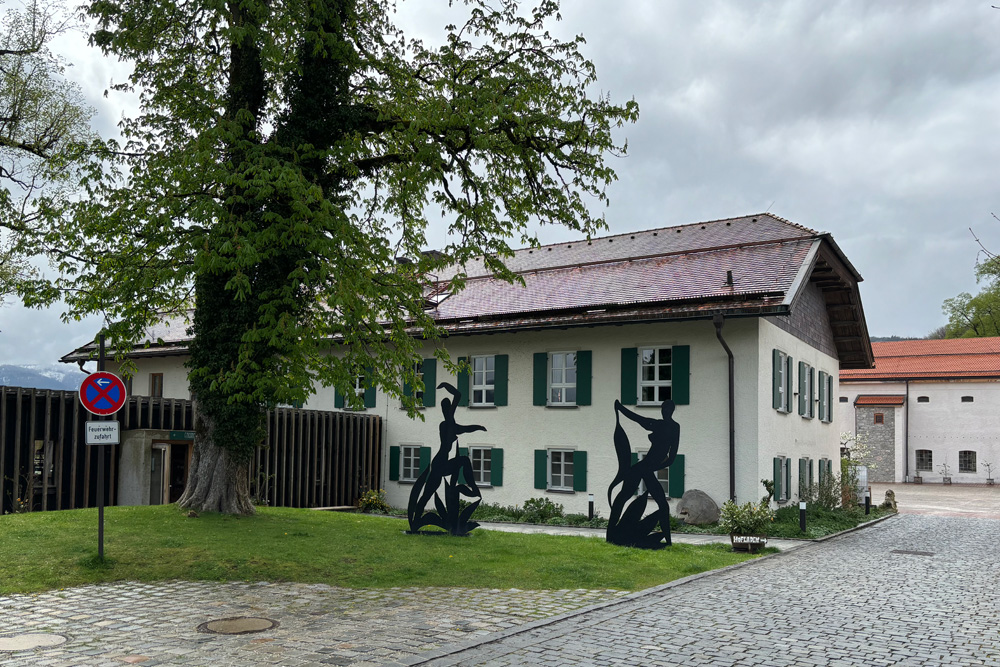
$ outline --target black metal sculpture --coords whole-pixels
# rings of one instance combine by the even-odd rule
[[[611,510],[606,540],[617,545],[651,549],[657,549],[671,545],[668,501],[656,475],[659,470],[671,466],[676,456],[679,444],[679,425],[671,418],[676,404],[669,399],[661,405],[662,419],[644,417],[628,409],[616,400],[615,404],[616,420],[614,442],[619,464],[617,474],[609,486],[608,497]],[[620,422],[623,415],[649,432],[650,449],[645,457],[633,464],[630,440]],[[657,509],[648,516],[644,516],[650,495],[656,501]],[[645,490],[639,495],[640,482],[645,484]],[[618,493],[612,497],[619,484]]]
[[[480,425],[459,425],[454,418],[462,393],[449,383],[441,383],[437,388],[446,390],[452,396],[443,398],[440,404],[444,418],[439,427],[440,447],[428,466],[417,479],[410,493],[408,508],[409,532],[416,533],[426,526],[436,526],[456,536],[465,536],[479,524],[469,519],[482,500],[481,494],[475,482],[471,462],[468,456],[451,456],[452,446],[456,448],[459,435],[487,429]],[[475,499],[463,509],[459,505],[462,496]],[[425,512],[426,505],[433,496],[435,510]],[[444,482],[444,501],[436,492]]]

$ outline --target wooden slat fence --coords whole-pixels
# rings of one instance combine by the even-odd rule
[[[70,509],[97,505],[97,467],[104,464],[107,483],[105,498],[108,505],[116,504],[119,446],[89,447],[85,445],[84,423],[92,417],[81,406],[76,392],[32,389],[0,386],[0,512]],[[267,414],[267,441],[257,448],[250,474],[251,490],[256,498],[272,506],[319,507],[354,505],[362,492],[379,486],[382,433],[381,417],[375,415],[280,408]],[[126,406],[116,416],[123,432],[136,429],[194,431],[193,404],[185,399],[130,397]]]

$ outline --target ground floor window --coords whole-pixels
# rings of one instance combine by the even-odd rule
[[[916,459],[916,471],[932,471],[933,467],[933,460],[932,451],[923,449],[915,451]]]
[[[964,450],[959,452],[959,472],[964,473],[975,473],[977,470],[977,453],[974,451]]]
[[[656,478],[665,495],[669,496],[669,468],[663,468],[656,471]],[[641,495],[647,491],[645,481],[641,481],[638,493]],[[638,452],[638,460],[643,460],[648,452]]]
[[[486,447],[471,447],[469,451],[470,458],[473,471],[474,480],[477,486],[492,486],[492,448]]]
[[[574,482],[573,478],[574,472],[574,452],[567,450],[549,450],[549,488],[555,490],[572,491],[574,488]]]
[[[420,446],[409,446],[405,445],[401,447],[401,481],[414,481],[418,478],[420,470]]]

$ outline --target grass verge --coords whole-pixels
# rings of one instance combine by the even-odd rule
[[[752,556],[730,552],[728,545],[678,545],[656,552],[612,546],[601,539],[506,533],[477,530],[464,539],[443,535],[405,535],[406,522],[397,518],[282,508],[261,508],[255,517],[242,517],[208,514],[192,519],[174,506],[110,507],[105,512],[105,561],[97,559],[97,511],[89,509],[0,516],[0,594],[27,593],[92,583],[120,581],[206,580],[213,581],[298,581],[348,587],[441,586],[489,588],[638,590],[746,560]]]

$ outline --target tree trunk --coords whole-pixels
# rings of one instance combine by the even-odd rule
[[[255,514],[249,491],[249,463],[240,463],[232,453],[215,444],[213,418],[197,411],[196,424],[196,438],[186,488],[178,503],[180,507],[200,511],[245,515]]]

